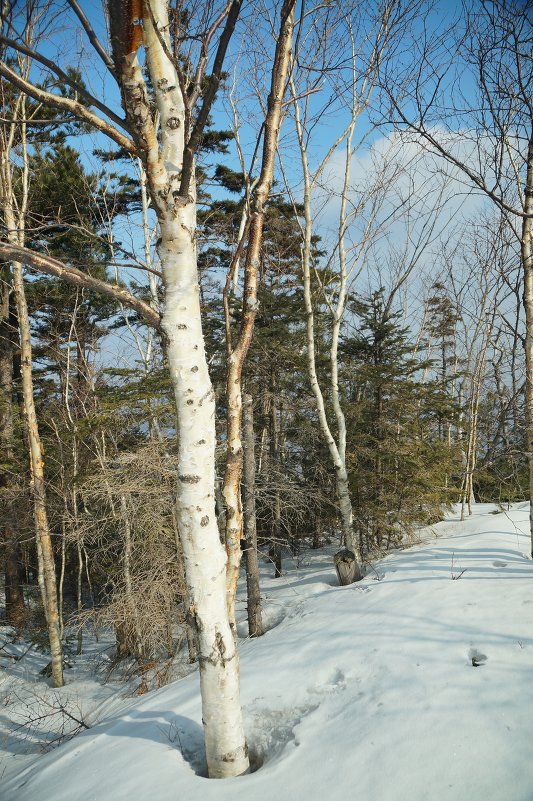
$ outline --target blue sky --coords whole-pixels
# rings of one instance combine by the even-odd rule
[[[255,95],[258,88],[264,101],[270,74],[270,60],[274,46],[269,17],[275,3],[267,2],[262,5],[245,3],[242,20],[230,47],[226,63],[229,87],[235,73],[237,77],[235,97],[241,122],[240,135],[248,159],[253,150],[263,114]],[[74,23],[72,13],[67,11],[55,22],[54,31],[43,42],[42,51],[62,66],[79,66],[89,89],[108,103],[115,110],[120,109],[120,97],[116,83],[94,53],[86,37]],[[341,91],[335,92],[341,70],[322,82],[320,90],[310,96],[309,107],[312,115],[319,112],[312,128],[309,150],[313,169],[347,121],[348,113]],[[398,78],[407,64],[415,65],[424,35],[434,42],[461,13],[462,4],[454,0],[430,5],[425,16],[415,18],[410,27],[397,41],[392,73]],[[370,114],[364,111],[357,123],[356,137],[364,142],[354,157],[352,172],[353,197],[376,168],[376,158],[386,150],[391,141],[392,126],[385,121],[374,127],[380,113],[374,110]],[[316,207],[323,207],[317,222],[317,230],[327,242],[336,227],[339,204],[338,192],[342,183],[343,151],[339,148],[325,174],[327,179]],[[450,186],[442,224],[448,237],[453,226],[459,236],[463,219],[479,209],[481,201],[470,197],[470,187],[461,180],[455,180]],[[283,155],[285,169],[297,200],[300,196],[300,168],[292,117],[290,110],[282,129],[280,149]],[[424,156],[412,169],[409,180],[413,182],[421,204],[431,205],[431,197],[426,188],[433,183],[438,194],[442,166]],[[104,136],[96,133],[78,137],[70,143],[80,150],[86,169],[102,169],[92,155],[94,148],[115,147]],[[450,90],[460,90],[466,103],[473,97],[471,76],[456,63],[450,76],[461,79],[459,83],[450,83]],[[101,41],[106,42],[104,18],[100,5],[84,1],[82,5]],[[226,93],[221,92],[213,113],[214,126],[220,128],[231,127],[231,115]],[[344,30],[340,27],[330,43],[338,64],[345,63],[349,53],[349,40],[340,38]],[[361,25],[356,44],[362,41],[374,3],[363,5],[363,16],[354,14],[351,20],[354,26]],[[117,226],[117,237],[130,236],[133,246],[143,252],[138,232],[128,233],[123,222]],[[399,247],[406,236],[400,221],[387,234]],[[414,165],[412,149],[404,147],[401,155],[396,157]],[[239,164],[233,148],[230,155],[222,158],[229,166],[238,169]],[[386,206],[404,190],[391,186]],[[259,21],[252,19],[251,10],[259,8],[264,12]],[[358,229],[356,221],[350,235],[355,243]],[[443,122],[454,128],[453,115]],[[445,51],[449,43],[445,36],[440,50]],[[368,273],[362,286],[372,282],[372,275]],[[428,252],[430,267],[434,265],[434,255]],[[343,75],[343,81],[349,80],[349,75]],[[376,254],[384,252],[378,247]]]

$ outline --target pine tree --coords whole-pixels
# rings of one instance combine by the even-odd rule
[[[344,339],[342,347],[343,365],[349,377],[350,396],[349,413],[350,426],[349,451],[354,501],[354,511],[362,536],[366,553],[398,544],[413,524],[438,518],[442,504],[450,500],[452,494],[444,488],[444,479],[451,460],[448,447],[440,438],[440,422],[445,412],[449,420],[453,411],[450,403],[444,408],[439,386],[422,383],[417,376],[427,364],[413,357],[408,328],[401,325],[401,315],[390,308],[381,289],[368,296],[356,298],[350,305],[358,323],[356,333]]]

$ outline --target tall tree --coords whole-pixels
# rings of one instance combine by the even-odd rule
[[[17,315],[19,338],[24,427],[27,444],[39,571],[39,582],[46,621],[51,652],[51,673],[54,686],[63,687],[63,661],[54,553],[47,511],[42,442],[36,412],[33,387],[32,341],[22,263],[14,259],[12,263],[12,283]],[[29,177],[27,131],[27,96],[19,91],[10,109],[11,117],[0,138],[0,172],[2,188],[1,207],[3,226],[7,242],[14,246],[24,246],[29,194]],[[23,40],[27,48],[35,33],[32,20],[29,16],[25,21]],[[18,56],[18,66],[22,75],[29,76],[30,62],[25,53]],[[19,189],[15,186],[18,177]]]
[[[165,300],[161,322],[175,397],[179,446],[176,512],[184,558],[191,619],[195,619],[198,637],[202,710],[209,776],[216,778],[242,774],[249,766],[240,708],[238,655],[226,604],[226,553],[220,542],[214,500],[215,466],[215,404],[204,347],[196,255],[196,200],[195,159],[221,78],[224,60],[241,8],[240,0],[224,4],[208,3],[184,15],[173,10],[170,19],[168,3],[161,0],[108,5],[113,58],[109,58],[77,1],[69,1],[102,62],[119,83],[125,119],[87,91],[82,92],[86,104],[40,88],[4,62],[0,63],[0,74],[36,101],[70,112],[141,160],[159,229],[158,252],[165,285]],[[101,291],[140,311],[145,319],[159,326],[159,316],[149,305],[133,296],[129,291],[83,273],[54,259],[4,242],[0,246],[0,257],[23,260],[34,268]],[[74,82],[47,56],[31,51],[34,61],[72,86]],[[140,45],[144,45],[148,83],[138,57]],[[189,36],[185,26],[192,22],[201,34]],[[283,21],[287,23],[293,3],[283,6]],[[257,220],[252,230],[261,231],[260,194]],[[8,46],[19,52],[23,46],[12,38]],[[255,258],[253,241],[249,258]],[[196,65],[193,58],[198,41]]]
[[[321,43],[313,46],[311,37],[301,43],[312,66],[303,85],[297,85],[295,76],[291,74],[291,92],[294,103],[294,118],[303,182],[302,268],[307,326],[307,347],[310,382],[315,397],[320,427],[329,451],[334,471],[344,545],[352,554],[350,574],[342,578],[343,582],[362,579],[362,557],[360,537],[354,526],[346,452],[347,429],[339,388],[338,346],[350,287],[358,270],[359,259],[376,230],[374,223],[378,207],[377,197],[383,187],[382,176],[378,176],[372,189],[354,201],[352,195],[352,162],[361,140],[358,134],[358,124],[370,103],[380,62],[409,15],[403,2],[391,1],[368,8],[368,15],[354,15],[352,7],[337,8],[328,5],[321,20],[324,27],[316,31]],[[319,304],[327,308],[330,318],[329,376],[325,381],[320,379],[317,368],[315,321],[316,305],[313,293],[313,276],[316,272],[312,249],[314,230],[313,199],[333,156],[341,146],[344,151],[339,195],[337,232],[329,254],[328,267],[332,275],[330,285],[320,284]],[[313,170],[311,163],[312,134],[318,124],[309,98],[316,89],[316,73],[335,83],[332,98],[340,98],[344,125],[332,142],[317,167]],[[334,71],[330,74],[324,42],[330,41],[333,29],[341,42],[342,60],[347,66],[340,80]],[[350,224],[354,219],[362,218],[366,208],[366,218],[358,245],[349,251],[347,242]],[[298,58],[305,57],[299,51]]]
[[[229,618],[235,626],[235,613],[234,609],[243,534],[243,517],[239,486],[242,474],[243,452],[241,436],[242,414],[242,370],[252,337],[257,309],[257,295],[260,261],[267,202],[274,178],[274,167],[282,114],[282,103],[285,92],[292,46],[295,0],[285,0],[280,11],[280,27],[275,50],[263,137],[263,151],[260,175],[252,196],[248,223],[240,331],[236,343],[232,342],[228,314],[229,307],[226,301],[226,330],[228,354],[227,383],[227,465],[224,479],[223,492],[227,510],[226,543],[228,554],[228,566],[227,573]]]

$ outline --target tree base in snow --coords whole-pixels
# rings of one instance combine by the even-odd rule
[[[354,553],[347,548],[343,548],[337,552],[334,557],[335,566],[340,585],[343,586],[353,583],[361,578],[359,567]]]

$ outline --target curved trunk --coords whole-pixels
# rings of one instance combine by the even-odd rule
[[[46,499],[43,456],[33,396],[31,336],[22,273],[22,264],[14,262],[13,267],[13,275],[19,322],[21,355],[21,370],[25,423],[28,438],[36,533],[38,540],[37,552],[41,554],[45,601],[45,609],[51,653],[53,687],[61,687],[64,683],[63,676],[62,653],[55,566],[53,550],[46,509]]]
[[[334,437],[329,423],[324,396],[318,376],[315,343],[315,318],[311,282],[311,266],[313,242],[312,205],[312,185],[304,131],[294,83],[290,82],[294,101],[295,121],[304,181],[304,239],[302,249],[302,265],[306,319],[307,357],[310,384],[315,398],[321,432],[328,448],[335,472],[335,478],[343,540],[344,544],[355,556],[355,562],[352,573],[354,582],[360,580],[363,576],[361,567],[362,559],[360,540],[353,527],[353,515],[345,457],[346,437],[345,421],[339,399],[337,365],[337,346],[345,300],[346,286],[346,265],[342,266],[341,293],[337,306],[332,315],[332,343],[330,351],[331,380],[330,385],[338,431],[338,442]],[[343,208],[346,201],[346,192],[349,176],[348,166],[345,174]],[[344,234],[344,224],[341,218],[339,240],[341,244]],[[354,118],[343,135],[353,132]]]
[[[31,333],[24,284],[22,264],[14,259],[12,263],[12,275],[19,330],[20,358],[24,424],[29,459],[36,537],[36,547],[39,565],[39,580],[46,619],[51,653],[52,682],[55,687],[63,686],[63,665],[58,600],[54,556],[47,514],[43,454],[33,394],[33,375]],[[23,165],[21,172],[22,184],[22,200],[15,206],[10,159],[10,146],[2,151],[0,161],[3,192],[3,216],[9,245],[18,246],[23,245],[26,207],[28,195],[28,163],[24,125],[22,126],[22,143]],[[22,101],[22,113],[26,105]]]

